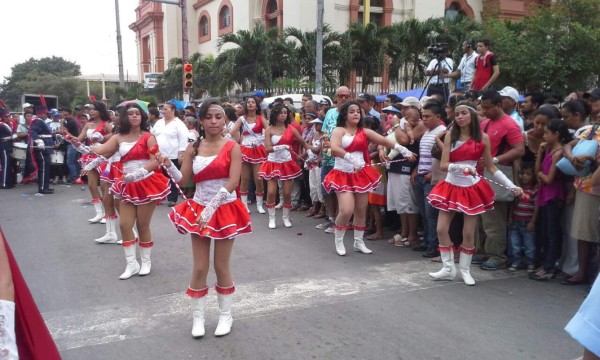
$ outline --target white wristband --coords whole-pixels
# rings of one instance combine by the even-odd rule
[[[503,173],[499,170],[497,170],[493,175],[494,180],[502,185],[503,185],[510,189],[516,188],[516,187],[512,181]]]

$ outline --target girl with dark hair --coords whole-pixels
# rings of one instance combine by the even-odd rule
[[[474,238],[477,221],[477,215],[492,209],[495,195],[491,186],[477,175],[476,165],[479,159],[483,156],[485,166],[493,175],[495,181],[513,190],[516,195],[522,195],[522,189],[514,185],[493,163],[490,148],[490,141],[487,134],[482,134],[475,107],[471,102],[461,101],[455,108],[455,124],[452,128],[449,136],[445,137],[440,167],[442,171],[448,171],[446,179],[434,186],[428,197],[429,204],[440,210],[438,218],[437,231],[439,242],[439,249],[443,267],[440,271],[428,275],[439,280],[453,280],[456,275],[453,246],[449,233],[450,224],[457,212],[462,212],[464,221],[463,230],[463,242],[460,249],[459,269],[466,285],[474,285],[475,281],[470,274],[471,259],[475,251]]]
[[[283,214],[282,219],[285,227],[291,227],[289,213],[292,207],[291,197],[292,187],[292,179],[302,175],[302,170],[294,160],[290,152],[294,140],[301,144],[305,149],[310,149],[316,153],[320,149],[310,147],[295,128],[290,125],[291,118],[288,110],[285,106],[277,105],[272,109],[269,121],[269,126],[265,133],[265,148],[268,155],[267,161],[263,163],[257,175],[262,179],[267,180],[267,200],[266,204],[269,215],[269,228],[272,229],[276,228],[275,215],[275,199],[278,186],[278,180],[281,180],[283,193]]]
[[[242,159],[240,147],[237,143],[223,137],[222,132],[225,122],[225,112],[217,99],[208,99],[203,102],[199,110],[199,118],[205,133],[194,143],[189,145],[185,153],[180,171],[164,156],[159,156],[159,161],[163,163],[176,181],[184,184],[192,175],[196,186],[196,192],[193,199],[177,205],[172,208],[169,218],[180,233],[187,233],[191,235],[194,266],[187,293],[193,301],[193,318],[192,337],[199,338],[205,335],[204,320],[207,290],[207,276],[210,265],[211,239],[214,239],[214,267],[217,279],[215,289],[217,293],[220,315],[215,335],[222,336],[230,332],[232,324],[231,310],[235,288],[230,267],[230,259],[235,236],[251,232],[251,224],[247,209],[236,196],[235,190],[239,183]]]
[[[564,179],[556,165],[563,155],[563,145],[571,141],[572,137],[565,122],[559,119],[552,119],[545,127],[543,138],[545,142],[540,146],[535,166],[539,188],[536,201],[539,222],[537,238],[541,240],[537,243],[542,246],[536,253],[543,254],[541,260],[542,266],[534,272],[530,274],[530,278],[537,280],[547,280],[554,277],[556,262],[560,255],[562,235],[562,213],[566,196],[566,189]]]
[[[149,132],[148,117],[138,104],[129,104],[120,110],[120,131],[103,144],[92,149],[96,154],[101,155],[95,160],[100,164],[117,151],[120,155],[123,168],[123,177],[115,180],[109,191],[116,197],[120,199],[120,230],[123,237],[122,245],[124,249],[127,265],[125,272],[118,278],[127,279],[136,274],[143,276],[149,274],[151,269],[151,250],[154,245],[150,228],[151,219],[157,203],[165,198],[170,190],[168,179],[159,171],[154,171],[159,165],[152,154],[158,150],[156,138]],[[141,267],[136,257],[136,246],[138,242],[140,247]],[[140,238],[135,237],[133,230],[134,223]],[[74,139],[73,145],[80,148],[80,142]]]
[[[415,161],[415,155],[403,146],[396,144],[372,130],[363,128],[364,122],[360,106],[356,101],[347,102],[341,109],[337,121],[337,127],[333,130],[330,141],[331,152],[335,159],[334,167],[323,180],[323,186],[327,192],[334,190],[337,196],[339,207],[338,215],[335,220],[335,244],[337,255],[344,256],[346,252],[343,241],[351,216],[354,215],[353,225],[354,233],[354,250],[369,255],[372,251],[366,247],[363,240],[368,202],[368,192],[379,185],[381,176],[377,170],[370,166],[366,166],[369,162],[369,156],[368,145],[369,141],[377,144],[396,149],[409,161]]]
[[[105,104],[99,101],[93,101],[90,108],[89,113],[90,118],[81,131],[77,139],[80,142],[85,142],[89,146],[93,148],[108,141],[112,136],[112,127],[109,114]],[[96,155],[91,153],[86,153],[79,159],[82,167],[81,176],[87,175],[88,187],[91,194],[96,216],[88,220],[91,223],[105,223],[106,221],[103,205],[102,197],[98,188],[100,176],[100,171],[96,168],[97,164],[91,162],[96,159]]]
[[[263,200],[264,192],[263,183],[257,174],[260,170],[261,164],[267,160],[267,155],[264,144],[265,140],[263,132],[268,126],[267,121],[260,115],[261,111],[257,101],[255,97],[249,97],[244,105],[244,115],[238,118],[230,133],[233,137],[241,128],[242,134],[241,142],[242,160],[242,165],[240,189],[240,195],[243,203],[247,207],[248,192],[251,173],[253,175],[256,188],[256,203],[258,212],[264,215]]]
[[[592,126],[591,125],[585,126],[586,125],[585,121],[590,112],[589,104],[581,100],[569,100],[562,105],[561,110],[561,114],[563,119],[566,123],[569,129],[576,131],[574,136],[577,137],[584,130]]]

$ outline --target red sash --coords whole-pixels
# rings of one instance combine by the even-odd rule
[[[363,157],[366,164],[370,163],[368,149],[368,143],[366,133],[363,128],[359,128],[352,141],[348,147],[343,150],[350,152],[354,152],[359,151],[363,152]]]
[[[150,133],[145,133],[127,153],[121,157],[121,162],[124,163],[128,161],[135,160],[143,160],[151,158],[149,153],[148,155],[148,147],[147,142],[148,138],[153,135]]]
[[[217,179],[228,178],[229,174],[231,159],[231,150],[236,142],[233,141],[228,141],[222,148],[216,158],[205,168],[201,170],[201,171],[194,175],[194,182],[196,183],[208,180]]]

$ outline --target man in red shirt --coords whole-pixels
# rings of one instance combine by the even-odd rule
[[[488,91],[481,96],[481,107],[486,118],[481,124],[482,130],[489,136],[493,161],[497,164],[512,166],[513,161],[521,158],[525,153],[523,138],[519,127],[515,121],[502,110],[502,99],[499,93],[495,91]],[[495,200],[494,205],[494,210],[485,212],[482,216],[483,227],[486,235],[485,244],[478,243],[477,246],[480,251],[482,247],[489,259],[480,265],[483,270],[495,270],[499,268],[505,268],[507,259],[505,252],[507,247],[507,218],[508,202]],[[513,180],[514,176],[509,175],[509,179]]]
[[[486,39],[480,39],[477,44],[477,51],[479,55],[475,60],[475,74],[470,87],[471,90],[479,90],[484,92],[491,88],[491,85],[496,81],[500,74],[499,66],[493,52],[489,51],[490,44],[490,40]]]

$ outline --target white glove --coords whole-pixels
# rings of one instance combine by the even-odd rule
[[[219,191],[209,202],[203,210],[200,215],[201,221],[207,223],[212,217],[216,211],[219,206],[224,202],[230,193],[228,191],[225,187],[221,187]]]
[[[494,180],[500,184],[503,185],[508,188],[511,189],[517,188],[517,187],[511,180],[507,178],[505,174],[501,173],[503,172],[499,170],[497,170],[493,175]]]
[[[176,164],[171,163],[171,166],[168,168],[167,169],[174,181],[175,180],[177,182],[181,181],[182,177],[182,173],[180,171],[175,165]]]
[[[78,146],[74,147],[75,150],[83,154],[89,154],[90,152],[90,148],[82,144],[81,144]]]
[[[35,145],[34,146],[38,148],[44,148],[45,146],[45,144],[43,140],[39,139],[38,139],[34,141]]]
[[[399,144],[395,144],[394,149],[404,157],[406,158],[410,158],[413,157],[413,153],[410,150],[403,146]]]
[[[344,155],[344,159],[352,163],[356,171],[357,171],[363,168],[364,167],[364,163],[363,163],[349,152],[348,152]]]
[[[145,168],[141,168],[141,169],[135,171],[124,175],[123,180],[128,183],[135,182],[143,179],[150,173]]]
[[[450,163],[448,168],[448,172],[459,173],[466,174],[464,173],[468,172],[472,174],[476,173],[476,169],[470,165],[464,164]]]
[[[101,142],[104,138],[104,137],[101,133],[97,132],[95,132],[90,136],[90,140],[98,142]]]
[[[98,156],[86,164],[83,168],[83,170],[85,170],[89,171],[96,168],[98,166],[103,163],[107,161],[107,159],[106,158],[102,156]]]
[[[313,153],[311,149],[308,149],[307,152],[307,156],[309,161],[316,162],[317,158],[317,156]]]
[[[273,151],[288,150],[289,150],[289,146],[287,145],[276,145],[274,146],[273,147]]]
[[[17,139],[18,135],[17,137],[17,134],[13,134],[11,137],[11,139],[14,139],[12,140]]]
[[[15,360],[19,359],[16,342],[15,327],[15,302],[4,300],[0,300],[0,355],[2,355],[2,359]]]

